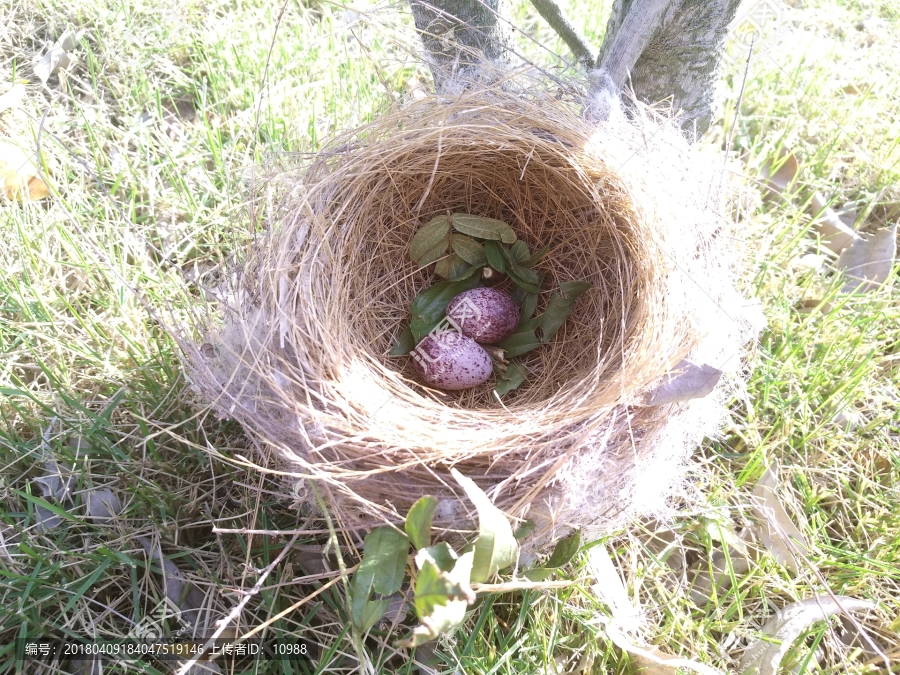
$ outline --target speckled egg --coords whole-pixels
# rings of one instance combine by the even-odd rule
[[[433,333],[424,337],[412,353],[414,367],[425,382],[430,385],[444,390],[459,390],[469,388],[485,382],[492,375],[492,362],[487,352],[471,338],[465,336],[454,330]]]
[[[486,287],[472,289],[459,294],[449,303],[446,314],[459,328],[463,335],[471,338],[477,342],[489,344],[503,340],[515,331],[519,321],[519,309],[509,295],[495,288]]]

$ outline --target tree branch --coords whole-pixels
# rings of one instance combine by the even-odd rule
[[[543,18],[563,40],[581,65],[586,68],[592,68],[597,58],[597,52],[591,46],[587,40],[570,22],[565,16],[557,3],[552,0],[531,0],[532,4]]]

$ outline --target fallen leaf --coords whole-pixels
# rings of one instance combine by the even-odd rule
[[[411,239],[409,251],[411,257],[421,268],[445,255],[450,244],[450,219],[446,216],[437,216],[420,228]]]
[[[857,83],[852,83],[845,85],[842,89],[843,92],[848,94],[855,95],[860,94],[869,90],[872,86],[867,82],[863,82],[856,84]]]
[[[757,639],[748,646],[740,661],[741,675],[775,675],[783,658],[799,635],[815,623],[840,612],[860,611],[875,608],[875,603],[843,596],[822,595],[793,603],[777,611],[775,616],[765,624],[761,632],[766,635],[766,639]]]
[[[86,498],[86,511],[87,517],[99,523],[105,523],[111,521],[121,512],[122,508],[118,498],[110,489],[96,489],[89,492]]]
[[[196,625],[200,615],[200,609],[204,603],[204,594],[195,586],[186,580],[185,576],[177,565],[163,555],[159,545],[154,547],[148,538],[143,536],[137,536],[136,540],[140,543],[151,559],[159,562],[161,568],[164,593],[172,605],[180,610],[179,618],[192,625]]]
[[[707,364],[697,365],[683,358],[673,369],[666,380],[646,396],[644,405],[655,406],[670,404],[703,397],[712,392],[722,375],[721,371]]]
[[[379,624],[380,629],[385,630],[402,622],[406,617],[408,613],[408,606],[405,598],[401,592],[388,597],[389,602]]]
[[[61,524],[62,518],[48,509],[41,506],[35,506],[35,516],[36,518],[35,531],[40,534],[56,528]]]
[[[41,80],[43,84],[46,84],[51,76],[55,75],[61,68],[64,69],[70,65],[71,59],[63,48],[58,45],[54,45],[40,60],[34,67],[34,74]]]
[[[794,552],[796,546],[804,550],[810,549],[803,534],[792,521],[776,492],[777,478],[772,469],[768,468],[757,483],[751,498],[753,512],[760,521],[762,543],[778,562],[795,574],[799,574],[799,567]]]
[[[68,53],[74,48],[81,36],[83,32],[66,31],[40,60],[34,67],[34,73],[45,85],[51,76],[55,75],[60,69],[65,69],[71,64],[72,60]]]
[[[784,193],[787,187],[793,183],[798,173],[799,169],[798,161],[793,153],[788,153],[773,158],[767,159],[762,166],[760,170],[760,177],[766,182],[767,186],[771,192],[779,195]]]
[[[846,615],[842,615],[839,619],[842,629],[839,635],[840,640],[851,652],[855,652],[858,659],[869,662],[877,660],[881,661],[884,654],[890,650],[885,644],[873,637],[859,625],[851,620]]]
[[[24,98],[27,90],[24,84],[18,83],[11,87],[11,89],[0,96],[0,112],[19,106]]]
[[[706,665],[687,659],[664,654],[657,647],[635,645],[612,621],[606,625],[606,632],[611,641],[631,657],[632,672],[644,675],[678,675],[678,669],[688,669],[703,675],[724,675],[721,671]]]
[[[873,234],[864,235],[841,252],[836,266],[844,272],[848,280],[842,289],[842,293],[868,292],[877,288],[890,276],[895,260],[897,245],[897,222],[892,227],[879,230]]]
[[[2,192],[8,200],[20,197],[25,200],[36,200],[48,196],[50,193],[44,181],[40,178],[34,157],[27,154],[16,145],[5,141],[0,141],[0,184],[2,184]]]
[[[698,608],[702,608],[706,606],[715,594],[717,597],[731,589],[733,577],[738,579],[750,570],[750,563],[747,557],[737,550],[729,547],[728,558],[722,550],[715,550],[708,561],[698,561],[689,568],[688,578],[694,577],[690,590],[691,599]]]
[[[76,484],[77,480],[77,476],[70,470],[63,472],[54,460],[49,460],[45,462],[45,473],[33,480],[38,485],[44,498],[51,498],[58,502],[65,502],[70,500],[70,495]]]
[[[607,550],[603,544],[597,544],[588,549],[587,556],[587,564],[595,580],[590,590],[608,607],[616,624],[628,631],[639,632],[641,624],[642,614],[634,606]]]
[[[854,231],[852,227],[845,223],[834,209],[828,206],[822,195],[816,191],[810,201],[809,211],[813,218],[813,224],[819,234],[823,244],[832,251],[838,254],[852,244],[860,239],[860,235]]]

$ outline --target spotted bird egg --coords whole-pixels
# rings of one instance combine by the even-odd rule
[[[510,296],[504,292],[492,287],[472,289],[459,294],[448,305],[446,314],[459,328],[462,334],[478,342],[489,344],[501,341],[513,333],[519,323],[519,309]]]
[[[486,381],[492,375],[492,362],[487,352],[471,338],[465,336],[454,330],[432,333],[423,338],[412,353],[414,367],[425,382],[430,385],[445,390],[460,390],[476,386]]]

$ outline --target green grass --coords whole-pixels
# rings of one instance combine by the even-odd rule
[[[362,15],[328,3],[276,4],[260,2],[100,3],[16,0],[0,9],[0,24],[14,28],[0,38],[0,95],[18,78],[30,79],[24,110],[0,112],[0,134],[32,147],[39,136],[53,199],[0,206],[0,536],[0,672],[12,671],[12,639],[45,635],[123,635],[157,606],[164,591],[136,536],[156,540],[204,595],[214,619],[227,613],[288,542],[286,536],[213,532],[213,528],[288,530],[311,526],[280,477],[247,470],[241,457],[253,454],[236,426],[200,413],[181,372],[175,344],[158,322],[184,326],[201,302],[193,279],[213,280],[216,269],[255,234],[246,226],[253,173],[315,150],[335,132],[358,126],[428,82],[428,72],[413,59],[409,15],[403,7],[367,7]],[[897,52],[900,47],[900,17],[886,2],[808,2],[782,7],[781,30],[756,49],[736,116],[747,52],[731,44],[720,117],[704,142],[716,151],[729,146],[749,174],[782,147],[792,149],[801,165],[797,198],[764,201],[752,187],[742,208],[750,266],[746,289],[761,301],[769,324],[752,359],[753,372],[746,397],[733,401],[733,423],[696,455],[693,489],[681,496],[680,512],[665,526],[637,522],[603,541],[644,619],[644,639],[663,650],[735,672],[739,652],[779,606],[829,590],[879,603],[864,620],[899,662],[900,600],[900,307],[896,277],[879,293],[849,299],[840,295],[834,256],[819,245],[803,202],[815,191],[864,215],[867,228],[896,215],[900,177]],[[435,668],[473,673],[630,672],[629,657],[607,640],[602,620],[610,610],[596,595],[586,549],[560,575],[576,582],[569,589],[513,593],[480,599],[463,630],[438,643]],[[703,603],[690,591],[694,572],[707,566],[727,534],[753,525],[749,497],[765,463],[777,463],[787,509],[811,545],[803,575],[793,575],[761,549],[732,585]],[[350,672],[356,667],[339,583],[267,627],[267,635],[299,635],[323,645],[319,665],[297,665],[295,672]],[[240,619],[239,632],[262,625],[330,580],[295,582],[316,564],[303,547],[323,543],[309,536],[275,570]],[[879,672],[840,648],[835,619],[813,626],[797,643],[800,660],[821,644],[826,658],[804,672]],[[45,88],[31,75],[31,64],[67,28],[84,29],[73,67]],[[543,45],[566,56],[564,47],[525,3],[516,4],[513,18],[533,40],[522,40],[522,51],[537,62],[552,62]],[[72,503],[62,510],[43,497],[36,482],[48,458],[75,467]],[[389,647],[394,636],[377,628],[365,644],[375,672],[415,672],[415,665]],[[101,525],[84,519],[86,492],[111,488],[125,507],[116,522]],[[580,8],[588,37],[600,44],[607,1]],[[40,533],[39,506],[63,517],[59,527]],[[271,663],[246,672],[289,673],[282,664]],[[810,268],[808,254],[823,255],[821,269]],[[854,26],[871,15],[871,30]]]

